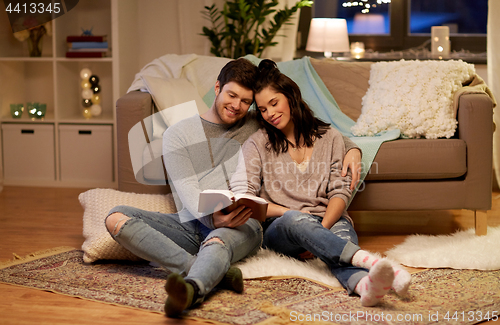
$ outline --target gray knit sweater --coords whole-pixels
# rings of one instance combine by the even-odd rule
[[[183,120],[169,127],[163,136],[163,147],[164,163],[172,190],[177,209],[181,220],[188,221],[197,218],[209,228],[214,229],[211,215],[205,216],[198,212],[198,204],[200,192],[207,189],[216,189],[223,190],[229,188],[229,181],[237,166],[238,154],[244,141],[259,128],[258,122],[251,118],[245,118],[234,125],[230,126],[208,122],[199,116],[194,116]]]

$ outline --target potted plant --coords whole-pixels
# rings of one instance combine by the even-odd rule
[[[279,0],[227,0],[224,5],[223,10],[219,10],[215,5],[203,7],[206,9],[202,13],[211,23],[211,27],[203,27],[203,32],[201,35],[208,37],[212,44],[210,52],[216,56],[222,57],[235,58],[250,54],[260,57],[266,48],[278,44],[273,40],[277,35],[280,28],[290,20],[291,16],[301,8],[307,6],[312,6],[313,1],[299,0],[290,9],[286,5],[284,9],[276,10],[275,7],[279,4]],[[275,15],[269,21],[265,21],[271,13]]]

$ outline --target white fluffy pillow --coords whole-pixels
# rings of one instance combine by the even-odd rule
[[[369,82],[369,88],[362,100],[362,112],[356,123],[351,130],[355,136],[372,136],[380,132],[399,128],[404,137],[415,138],[425,137],[430,139],[444,137],[449,138],[454,135],[457,126],[456,113],[453,108],[453,94],[462,87],[465,82],[472,79],[475,74],[474,66],[460,60],[440,61],[407,61],[403,60],[391,62],[379,62],[372,64]]]
[[[202,114],[208,110],[208,108],[196,89],[187,79],[181,78],[163,78],[147,76],[142,76],[145,85],[151,95],[156,106],[160,112],[155,114],[153,118],[153,139],[161,139],[166,128],[185,118],[190,117],[196,114]]]
[[[164,213],[172,213],[176,211],[174,200],[171,194],[165,195],[139,194],[122,192],[112,189],[92,189],[80,194],[79,201],[84,209],[83,222],[83,235],[85,240],[82,246],[84,253],[83,258],[85,262],[89,263],[104,259],[117,260],[141,260],[124,248],[115,241],[108,232],[105,226],[105,219],[111,209],[116,206],[121,205],[126,205],[150,211],[156,211]]]

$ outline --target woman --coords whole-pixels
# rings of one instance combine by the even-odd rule
[[[243,144],[242,157],[231,183],[232,190],[239,193],[244,192],[263,197],[270,203],[264,228],[263,246],[289,256],[299,258],[318,257],[327,264],[332,272],[350,294],[359,294],[363,306],[375,306],[391,287],[400,295],[406,294],[412,276],[398,267],[394,267],[385,259],[379,259],[357,246],[357,236],[345,207],[351,195],[350,176],[342,177],[341,172],[345,149],[341,134],[326,123],[316,118],[301,96],[299,86],[280,71],[272,60],[263,60],[259,65],[259,78],[254,89],[256,103],[259,110],[262,127]]]

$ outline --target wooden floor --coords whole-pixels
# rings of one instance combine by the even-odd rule
[[[86,189],[10,187],[5,187],[0,194],[0,262],[12,259],[14,253],[21,256],[37,251],[63,246],[80,247],[83,241],[82,230],[82,220],[83,210],[79,203],[78,195]],[[0,324],[108,324],[112,323],[127,324],[199,324],[194,321],[185,321],[169,319],[159,314],[84,300],[53,293],[7,285],[0,285]],[[413,212],[389,212],[351,213],[356,225],[361,247],[368,250],[382,253],[403,241],[406,236],[413,233],[430,234],[447,234],[460,230],[472,228],[474,223],[472,211],[451,211]],[[500,192],[496,191],[493,195],[493,209],[488,212],[488,226],[500,226]]]

